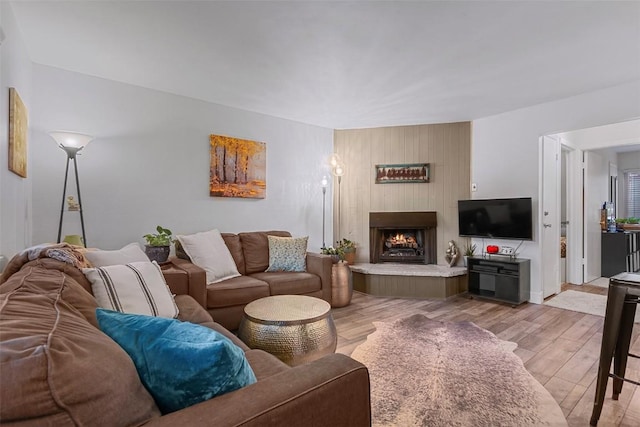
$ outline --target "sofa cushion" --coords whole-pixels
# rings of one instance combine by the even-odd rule
[[[185,321],[196,324],[203,324],[211,322],[213,320],[210,314],[199,304],[191,297],[188,295],[175,295],[175,301],[179,311],[178,320]]]
[[[81,270],[91,282],[93,293],[98,303],[102,307],[126,313],[141,314],[174,318],[178,316],[178,310],[171,293],[166,283],[159,266],[156,262],[136,262],[123,265],[115,265]]]
[[[269,249],[269,265],[266,272],[283,271],[288,271],[301,272],[306,271],[306,257],[308,236],[298,238],[294,238],[273,236],[267,236]]]
[[[202,232],[190,235],[181,235],[177,236],[184,250],[194,264],[205,270],[207,284],[215,283],[239,276],[241,276],[232,257],[219,231],[215,229],[206,232]]]
[[[241,240],[239,235],[231,233],[221,233],[223,239],[233,258],[239,273],[242,275],[246,275],[245,267],[245,263]]]
[[[120,264],[125,264],[133,262],[149,261],[149,259],[145,253],[140,247],[138,243],[131,243],[118,250],[87,250],[84,254],[86,259],[95,267],[101,267]]]
[[[259,381],[269,377],[291,369],[291,367],[273,355],[262,350],[257,349],[254,349],[246,351],[245,355],[256,376]]]
[[[239,233],[245,261],[245,274],[251,274],[259,272],[263,272],[269,267],[269,252],[268,235],[283,237],[291,237],[291,233],[284,231],[267,231],[265,232],[247,232]]]
[[[0,424],[15,422],[36,425],[139,425],[161,414],[152,398],[141,383],[130,357],[113,341],[89,323],[78,310],[65,299],[72,286],[78,292],[85,292],[66,275],[36,267],[26,266],[4,283],[10,291],[0,293],[0,368],[3,385],[0,389]]]
[[[269,283],[270,295],[288,295],[305,294],[313,292],[320,291],[322,287],[320,277],[314,274],[303,272],[265,272],[252,274],[250,277]]]
[[[212,284],[207,286],[207,308],[214,308],[241,305],[246,304],[259,298],[266,297],[270,295],[269,285],[265,282],[255,278],[247,276],[240,276],[220,283]]]
[[[163,413],[173,412],[254,383],[256,378],[242,350],[224,336],[209,328],[178,320],[138,315],[125,314],[109,310],[97,309],[97,318],[101,329],[110,336],[129,353],[144,384],[151,393]]]

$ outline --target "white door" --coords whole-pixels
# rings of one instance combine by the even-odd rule
[[[561,291],[560,264],[560,202],[561,198],[560,185],[561,181],[560,172],[560,143],[554,138],[546,136],[542,138],[542,163],[541,208],[540,216],[541,244],[542,254],[541,258],[542,264],[542,281],[543,299]]]
[[[596,279],[601,276],[601,236],[600,213],[604,203],[608,200],[608,164],[602,156],[591,151],[584,151],[584,277],[583,279],[585,283]]]

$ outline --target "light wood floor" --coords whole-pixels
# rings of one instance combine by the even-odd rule
[[[562,408],[570,426],[589,426],[594,396],[603,322],[602,317],[565,310],[542,305],[525,303],[515,308],[500,303],[460,296],[445,300],[423,300],[377,297],[355,292],[350,306],[332,310],[339,336],[337,352],[348,355],[375,330],[373,322],[388,322],[420,312],[429,318],[445,321],[470,321],[494,333],[501,339],[515,342],[519,345],[515,352],[523,361],[528,370],[553,396]],[[619,401],[613,401],[608,390],[598,426],[640,426],[640,387],[625,382]],[[640,359],[629,358],[626,377],[640,380]],[[640,326],[635,326],[631,352],[640,355]],[[593,292],[600,293],[600,289],[589,289]],[[564,289],[572,289],[571,284]],[[584,291],[588,288],[576,287]]]

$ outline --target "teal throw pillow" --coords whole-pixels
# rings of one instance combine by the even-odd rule
[[[133,360],[143,384],[151,394],[163,413],[173,412],[256,382],[256,378],[244,355],[244,351],[220,333],[206,327],[174,319],[122,313],[98,308],[96,312],[99,327],[125,350]]]
[[[279,271],[287,271],[302,272],[306,271],[306,257],[308,236],[299,238],[281,237],[268,235],[269,255],[269,266],[266,271],[268,272]]]

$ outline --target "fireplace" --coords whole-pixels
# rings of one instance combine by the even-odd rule
[[[436,264],[436,228],[437,224],[436,212],[371,212],[369,216],[370,238],[370,263],[390,262]]]

